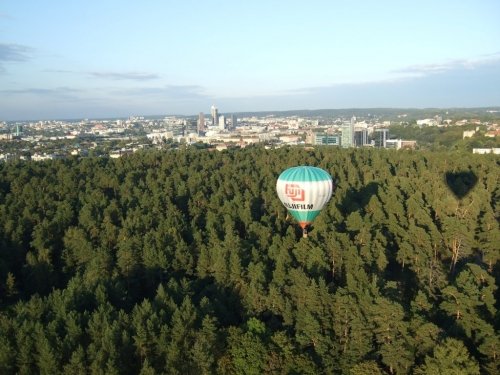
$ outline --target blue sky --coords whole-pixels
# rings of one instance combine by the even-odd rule
[[[208,111],[214,103],[222,113],[269,110],[369,107],[447,107],[500,106],[500,0],[421,0],[417,1],[361,0],[256,0],[250,1],[156,0],[134,1],[0,0],[0,120],[70,118],[120,117],[133,115],[192,114]]]

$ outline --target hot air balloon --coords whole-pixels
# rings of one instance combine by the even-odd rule
[[[303,237],[307,237],[307,228],[332,196],[333,188],[333,182],[331,176],[324,170],[316,167],[306,166],[297,166],[285,170],[279,175],[276,185],[277,194],[283,204],[297,221],[303,230]]]

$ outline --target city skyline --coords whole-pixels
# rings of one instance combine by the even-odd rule
[[[496,17],[500,12],[500,4],[495,1],[433,2],[429,0],[407,5],[396,1],[371,2],[367,1],[340,2],[258,1],[246,4],[223,1],[204,3],[188,1],[171,4],[153,1],[146,3],[108,1],[104,3],[93,1],[74,4],[57,0],[40,3],[33,0],[0,4],[0,120],[115,117],[168,114],[193,115],[207,111],[214,102],[226,112],[269,111],[329,108],[424,107],[483,107],[500,105],[500,29]]]

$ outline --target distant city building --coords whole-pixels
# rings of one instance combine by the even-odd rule
[[[494,138],[500,136],[500,129],[496,130],[491,130],[485,133],[485,137]]]
[[[237,124],[237,118],[235,114],[232,114],[231,117],[231,128],[234,129],[236,128]]]
[[[13,134],[7,133],[5,134],[0,134],[0,140],[11,140],[13,136],[11,135]]]
[[[415,149],[417,145],[417,141],[415,140],[400,140],[399,147],[399,149]]]
[[[198,125],[198,120],[194,119],[185,119],[183,122],[180,134],[184,136],[190,133],[197,133]]]
[[[150,139],[154,145],[155,144],[161,143],[168,139],[172,139],[174,137],[174,133],[171,131],[165,131],[163,132],[157,132],[151,133],[146,135],[148,139]]]
[[[309,143],[317,145],[325,145],[336,146],[340,146],[341,142],[341,137],[338,135],[323,133],[313,133],[311,139]]]
[[[382,128],[384,129],[376,129],[376,132],[379,133],[375,140],[375,145],[376,147],[385,148],[387,147],[388,129]]]
[[[220,115],[218,119],[218,123],[220,131],[221,130],[225,130],[226,128],[226,119],[224,115]]]
[[[62,155],[54,153],[55,154],[50,154],[42,153],[44,154],[34,153],[36,154],[31,155],[31,160],[36,161],[51,160],[58,159],[62,159],[63,157]]]
[[[13,160],[17,157],[13,154],[11,153],[6,153],[4,154],[0,154],[0,161],[6,162],[7,161]]]
[[[205,117],[203,112],[200,112],[199,115],[198,120],[198,124],[197,131],[199,135],[205,131]]]
[[[15,135],[16,137],[20,137],[22,132],[22,126],[20,124],[16,124],[16,128]]]
[[[399,150],[402,149],[415,149],[416,147],[416,142],[417,141],[413,140],[391,139],[390,140],[386,140],[386,148],[391,148]]]
[[[476,130],[471,130],[467,131],[463,131],[463,139],[473,137],[476,132]]]
[[[365,146],[368,144],[368,133],[367,129],[359,129],[361,130],[356,130],[354,133],[354,145],[358,147]]]
[[[425,119],[417,120],[416,123],[419,126],[434,126],[438,125],[438,121],[436,119],[432,118],[429,118]],[[440,122],[442,122],[441,120]]]
[[[218,109],[214,106],[216,105],[212,105],[211,110],[212,122],[212,126],[214,126],[218,125],[218,119],[219,115],[218,114]]]
[[[278,140],[281,142],[289,144],[297,144],[301,141],[302,137],[299,135],[289,134],[291,135],[283,135],[278,137]],[[259,139],[263,140],[265,138],[261,137],[265,134],[261,134],[260,136],[259,134]],[[268,140],[271,140],[275,137],[267,137]]]
[[[123,156],[132,154],[133,152],[133,150],[132,149],[128,149],[122,148],[123,149],[111,151],[109,154],[109,157],[115,159],[115,158],[119,158]]]
[[[356,117],[352,116],[350,123],[344,123],[341,128],[342,134],[341,139],[341,143],[342,147],[346,148],[355,146],[354,145],[354,125],[356,121]]]
[[[500,148],[473,148],[473,153],[476,154],[500,154]]]

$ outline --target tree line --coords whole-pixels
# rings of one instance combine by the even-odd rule
[[[287,147],[271,150],[258,146],[220,152],[190,149],[139,152],[119,159],[91,158],[0,164],[0,373],[131,374],[429,374],[434,373],[493,374],[500,373],[499,332],[500,233],[498,218],[500,200],[499,160],[496,156],[446,152]],[[275,184],[280,172],[293,165],[315,165],[331,173],[336,186],[334,196],[314,222],[308,238],[302,238],[301,231],[276,197]]]

